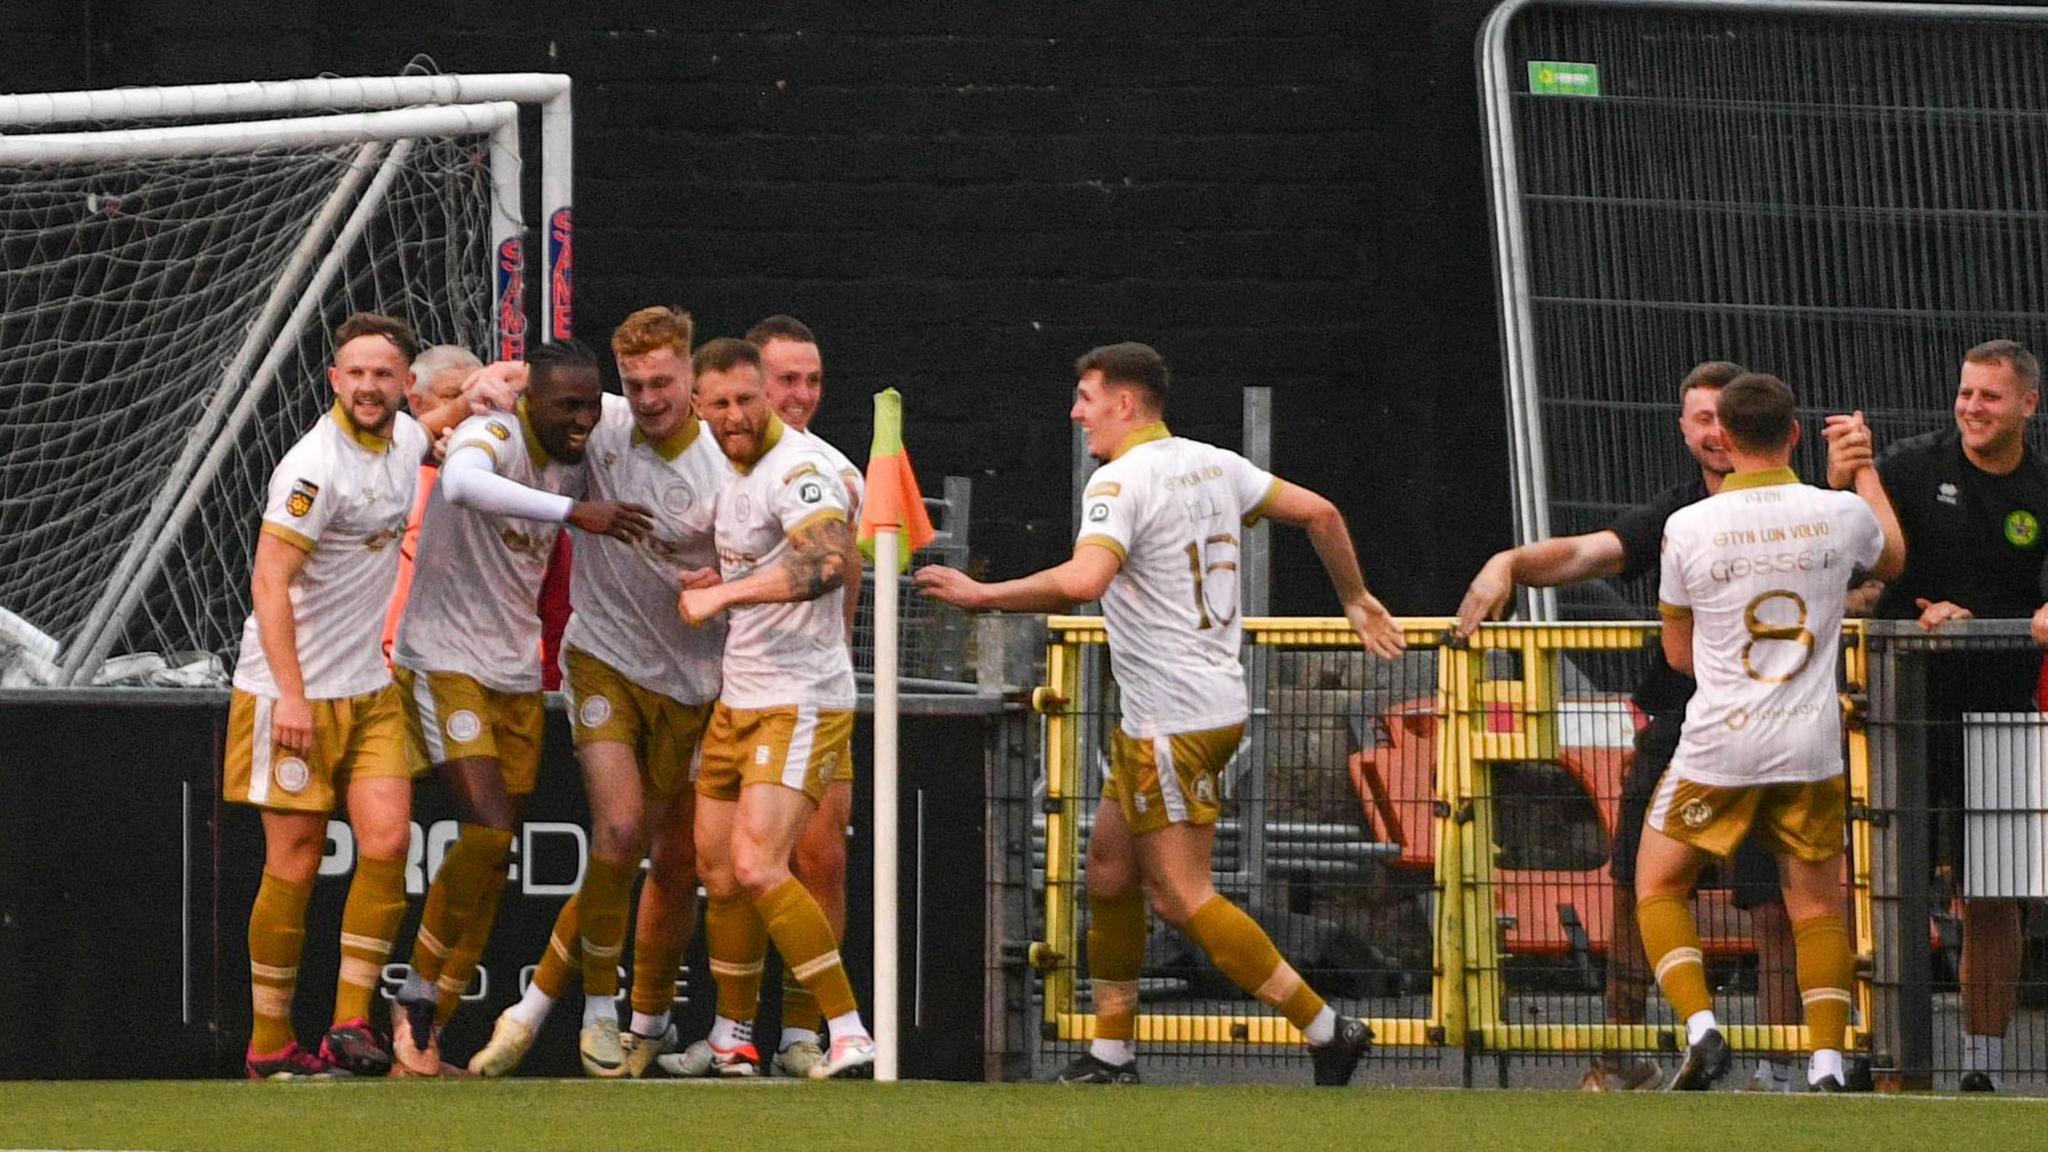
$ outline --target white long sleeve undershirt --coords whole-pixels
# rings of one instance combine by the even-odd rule
[[[576,503],[570,497],[538,490],[498,475],[491,454],[481,447],[467,446],[456,449],[444,462],[439,480],[448,503],[470,510],[543,522],[564,522]]]

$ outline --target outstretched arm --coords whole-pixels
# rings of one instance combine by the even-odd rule
[[[1082,543],[1064,563],[1015,580],[986,583],[974,580],[956,569],[931,564],[915,572],[915,584],[924,595],[964,609],[1028,612],[1061,612],[1100,598],[1122,565],[1115,550],[1093,543]]]
[[[1584,535],[1543,540],[1495,553],[1475,576],[1458,607],[1457,635],[1468,638],[1487,619],[1499,619],[1518,586],[1553,587],[1621,574],[1627,558],[1620,538],[1614,531],[1604,530]]]
[[[1367,649],[1384,659],[1397,659],[1406,643],[1400,628],[1384,605],[1368,591],[1359,565],[1354,546],[1341,512],[1327,498],[1300,486],[1282,480],[1279,491],[1263,511],[1269,518],[1305,529],[1344,608],[1344,612]]]
[[[632,543],[651,529],[651,510],[636,504],[608,501],[576,501],[567,496],[538,490],[497,474],[491,454],[480,446],[466,445],[453,453],[444,464],[439,480],[449,504],[475,511],[543,522],[566,522],[594,535],[606,535]]]
[[[805,522],[789,535],[790,552],[782,560],[753,572],[737,581],[683,590],[678,609],[685,620],[693,624],[703,622],[730,608],[755,604],[790,603],[813,600],[845,584],[850,573],[858,571],[859,557],[849,523],[836,513]]]

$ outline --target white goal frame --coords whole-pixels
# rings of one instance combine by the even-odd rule
[[[414,136],[488,135],[491,202],[489,252],[497,356],[522,358],[529,330],[524,304],[524,225],[520,183],[519,104],[540,105],[545,265],[542,276],[542,340],[564,339],[572,334],[572,208],[570,79],[554,73],[319,79],[0,96],[0,134],[14,128],[137,120],[285,114],[286,118],[142,128],[0,135],[0,166],[227,154],[279,147],[359,144],[354,161],[303,238],[186,439],[183,449],[76,636],[62,646],[11,613],[0,621],[0,634],[31,656],[39,670],[33,677],[53,685],[89,683],[109,655],[284,360],[318,310],[321,296],[341,270],[346,253],[368,225],[405,160]]]

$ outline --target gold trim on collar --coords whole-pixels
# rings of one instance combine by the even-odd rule
[[[356,424],[346,410],[338,396],[331,407],[329,415],[341,429],[360,445],[371,452],[380,454],[392,450],[392,437],[378,435],[362,428]]]
[[[1721,491],[1725,492],[1733,490],[1799,483],[1799,477],[1791,468],[1784,466],[1750,472],[1734,472],[1725,477],[1722,482]]]
[[[522,395],[516,403],[516,411],[524,442],[529,452],[532,465],[536,472],[552,463],[552,458],[533,430],[529,414],[526,397]]]
[[[741,475],[746,475],[779,444],[785,430],[785,424],[771,411],[769,422],[763,436],[762,447],[752,460],[746,462],[732,461],[734,467]]]
[[[694,415],[689,415],[677,429],[659,442],[649,441],[636,422],[630,438],[632,445],[649,444],[658,456],[666,461],[674,461],[694,443],[699,433],[700,423]]]
[[[1129,450],[1144,443],[1168,438],[1172,435],[1163,421],[1156,421],[1132,430],[1112,453],[1110,459],[1115,460]]]

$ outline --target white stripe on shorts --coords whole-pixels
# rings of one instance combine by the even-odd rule
[[[255,701],[252,738],[252,760],[248,799],[251,804],[260,805],[268,800],[271,785],[273,752],[272,715],[273,701],[269,697],[257,695]]]
[[[416,671],[413,675],[413,695],[426,754],[430,764],[439,764],[445,762],[447,757],[437,712],[427,673]]]
[[[1155,766],[1169,822],[1184,823],[1189,818],[1186,797],[1181,788],[1174,763],[1170,736],[1163,735],[1152,740]]]
[[[784,786],[800,791],[804,791],[808,761],[815,746],[818,727],[818,710],[811,706],[799,706],[782,772],[781,782]]]

